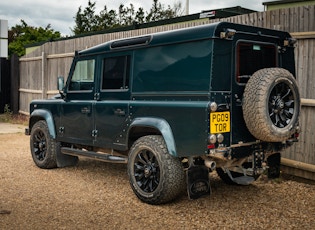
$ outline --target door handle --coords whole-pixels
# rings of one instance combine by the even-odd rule
[[[124,116],[125,115],[125,111],[121,109],[116,109],[115,111],[114,109],[114,114],[120,116]]]
[[[81,113],[85,114],[89,114],[91,112],[90,108],[86,107],[82,107],[84,108],[81,108]]]

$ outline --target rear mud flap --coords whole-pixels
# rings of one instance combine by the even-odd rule
[[[57,151],[56,158],[57,163],[57,167],[61,168],[66,167],[73,166],[77,165],[78,161],[78,157],[76,156],[67,155],[63,154],[59,151]]]
[[[190,199],[196,199],[202,196],[209,195],[210,195],[211,191],[210,183],[209,178],[209,169],[205,166],[197,166],[193,165],[188,168],[188,169],[186,173],[187,175],[187,190],[189,198]]]
[[[281,155],[279,152],[268,157],[267,161],[268,163],[268,178],[271,179],[279,178],[280,176]]]

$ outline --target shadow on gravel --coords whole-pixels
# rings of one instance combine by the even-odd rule
[[[225,202],[228,202],[230,204],[234,202],[240,202],[240,200],[246,200],[249,202],[254,202],[258,195],[264,193],[263,187],[258,187],[254,184],[247,186],[227,185],[219,178],[215,172],[213,172],[210,177],[211,189],[211,195],[205,196],[196,200],[189,200],[188,196],[186,191],[183,191],[182,195],[176,200],[168,204],[164,204],[167,206],[177,205],[183,202],[186,206],[188,201],[190,205],[200,205],[200,202],[205,202],[205,205],[221,205]],[[133,192],[129,186],[129,180],[127,174],[127,165],[123,164],[116,164],[98,161],[90,160],[91,159],[80,158],[79,162],[77,166],[60,169],[58,170],[66,170],[69,174],[73,172],[78,173],[87,177],[92,177],[96,181],[103,181],[105,184],[107,179],[113,180],[122,185],[127,186],[131,193]],[[137,199],[135,195],[133,199]],[[228,207],[231,208],[231,205]]]

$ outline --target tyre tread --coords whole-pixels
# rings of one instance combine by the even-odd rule
[[[300,98],[295,79],[290,72],[284,69],[280,68],[267,68],[259,70],[252,75],[245,88],[243,100],[243,114],[246,125],[251,134],[258,139],[263,141],[274,142],[280,142],[285,140],[291,136],[294,132],[296,127],[298,124],[298,120],[300,109]],[[269,118],[266,114],[267,107],[266,102],[269,95],[267,95],[273,82],[275,82],[279,77],[283,77],[293,84],[293,88],[295,89],[295,94],[297,97],[295,101],[298,104],[296,113],[290,129],[284,129],[280,131],[274,128],[272,123]]]
[[[144,202],[151,204],[161,204],[169,202],[173,200],[183,191],[184,185],[184,173],[182,165],[178,158],[171,156],[168,152],[167,147],[164,140],[162,136],[156,135],[150,135],[139,138],[132,147],[129,155],[128,164],[128,175],[130,179],[130,184],[137,197]],[[153,149],[157,153],[156,156],[158,158],[160,167],[161,168],[160,183],[157,189],[153,192],[153,196],[145,196],[138,191],[139,188],[137,188],[133,179],[132,166],[133,163],[132,158],[133,151],[142,146],[148,146]]]
[[[36,122],[32,128],[30,141],[30,145],[32,153],[32,156],[33,160],[38,167],[45,169],[49,169],[56,168],[57,166],[56,153],[57,143],[50,136],[47,124],[44,120],[39,120],[41,121]],[[38,161],[35,156],[33,152],[33,134],[35,129],[41,129],[45,135],[46,139],[47,150],[45,159],[42,161]]]

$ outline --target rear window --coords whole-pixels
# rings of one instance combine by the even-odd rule
[[[103,61],[103,69],[102,86],[102,90],[115,89],[128,89],[129,87],[129,77],[130,61],[130,57],[128,56],[116,56],[118,57],[113,57],[105,58]]]
[[[212,40],[206,40],[200,41],[173,44],[162,46],[151,47],[146,49],[140,49],[135,52],[134,60],[133,91],[136,92],[168,92],[191,91],[208,91],[210,82],[211,58],[211,48]]]
[[[244,42],[239,42],[237,45],[237,55],[236,62],[237,60],[236,79],[237,83],[247,83],[248,80],[253,73],[260,69],[273,67],[277,67],[277,49],[275,45],[271,44],[256,43]]]

